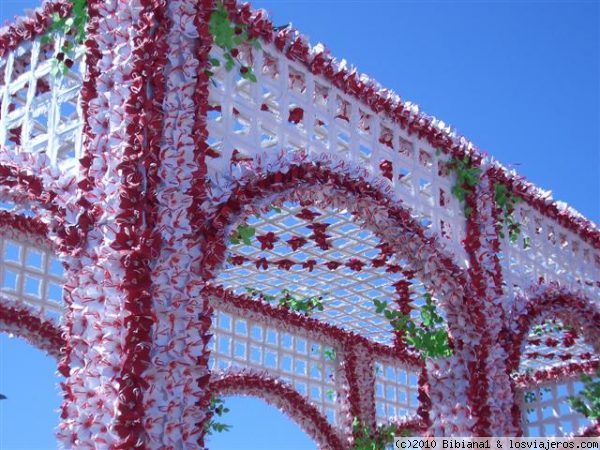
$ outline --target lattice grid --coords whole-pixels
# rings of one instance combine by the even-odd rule
[[[543,278],[546,282],[553,281],[558,281],[563,285],[576,291],[583,289],[589,296],[593,300],[600,306],[600,254],[578,236],[549,219],[530,207],[518,204],[514,213],[516,222],[521,224],[521,234],[515,243],[511,243],[507,232],[502,244],[502,250],[501,259],[507,287],[511,292],[516,287],[525,288]]]
[[[579,393],[584,386],[577,378],[560,380],[556,383],[546,383],[522,389],[516,394],[522,396],[521,410],[523,417],[523,430],[525,436],[566,436],[575,434],[590,424],[589,420],[582,415],[571,409],[567,399]]]
[[[386,301],[393,306],[398,297],[394,284],[406,279],[402,273],[388,273],[388,267],[393,266],[406,267],[406,261],[392,256],[383,267],[372,267],[372,260],[380,258],[381,250],[377,246],[382,243],[374,234],[355,223],[351,214],[322,208],[311,207],[310,211],[319,216],[313,220],[306,220],[299,217],[306,209],[295,202],[287,202],[277,211],[273,210],[258,217],[249,217],[248,224],[256,229],[256,235],[260,237],[272,233],[278,238],[271,249],[261,249],[262,245],[255,236],[250,245],[241,244],[231,245],[230,258],[225,270],[217,277],[217,281],[238,294],[246,294],[249,287],[270,295],[279,295],[284,288],[296,294],[308,297],[316,295],[323,297],[324,311],[313,311],[312,317],[361,334],[368,338],[381,343],[390,343],[394,337],[392,328],[383,315],[375,312],[374,300]],[[314,224],[327,224],[326,232],[330,248],[323,250],[313,238]],[[418,280],[413,278],[410,286],[412,306],[420,306],[423,302],[424,286]],[[303,246],[294,250],[287,241],[299,237],[308,241]],[[284,259],[296,263],[288,270],[278,268],[276,263]],[[360,272],[348,267],[351,261],[365,263]],[[244,264],[238,266],[230,263],[236,256],[245,258]],[[269,264],[267,269],[257,264],[263,257]],[[316,262],[312,269],[302,266],[311,260]],[[333,270],[326,265],[332,262],[341,264]],[[418,320],[418,313],[413,310],[414,317]]]
[[[250,368],[267,371],[292,385],[299,393],[305,396],[325,414],[330,422],[336,423],[337,416],[335,375],[338,363],[336,350],[322,343],[271,327],[267,324],[254,321],[221,311],[215,310],[213,326],[214,335],[210,345],[212,351],[209,364],[212,370],[224,370],[230,368]]]
[[[388,362],[376,362],[374,367],[375,373],[375,389],[376,417],[378,423],[385,423],[391,420],[400,421],[408,417],[412,417],[416,416],[419,404],[418,399],[418,380],[419,374],[413,369]]]
[[[76,49],[73,67],[65,74],[53,74],[54,56],[63,45],[63,39],[58,37],[51,43],[42,45],[39,39],[24,43],[0,60],[0,147],[26,152],[46,153],[53,164],[59,164],[63,170],[74,168],[81,154],[82,136],[82,114],[79,99],[84,69],[84,48]]]
[[[20,240],[8,238],[0,235],[0,253],[2,257],[0,261],[0,291],[1,295],[14,299],[34,308],[42,315],[59,318],[63,312],[62,294],[64,281],[62,265],[50,250],[41,248],[31,244],[26,239]]]
[[[567,327],[559,319],[549,320],[532,328],[527,338],[519,371],[524,372],[530,370],[537,370],[558,364],[558,365],[591,360],[595,353],[593,347],[586,342],[584,336],[579,335],[573,330]]]
[[[209,161],[209,173],[216,185],[220,185],[222,177],[237,176],[236,162],[267,151],[276,154],[281,151],[292,153],[302,149],[313,155],[328,154],[366,168],[370,173],[388,178],[396,194],[411,210],[423,226],[438,234],[456,257],[458,263],[466,267],[466,256],[461,242],[464,237],[465,220],[462,208],[450,192],[453,182],[445,173],[444,158],[426,142],[409,136],[398,126],[375,114],[324,80],[314,76],[301,66],[280,55],[272,46],[265,44],[263,51],[244,49],[238,58],[247,63],[252,62],[258,81],[254,83],[241,78],[235,70],[228,72],[222,67],[216,69],[209,95],[209,106],[211,110],[208,115],[209,143],[220,156]],[[221,55],[220,48],[213,48],[212,55],[218,59]]]

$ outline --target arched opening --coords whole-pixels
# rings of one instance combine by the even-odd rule
[[[280,172],[262,173],[232,188],[231,197],[216,207],[204,233],[205,277],[246,298],[246,303],[269,303],[266,296],[278,298],[284,290],[300,292],[305,297],[321,297],[323,309],[314,308],[310,315],[321,322],[385,345],[398,343],[389,323],[373,301],[386,302],[394,309],[403,310],[418,322],[425,292],[432,293],[435,303],[442,309],[454,337],[464,343],[475,330],[478,320],[458,322],[459,315],[477,314],[475,302],[465,301],[470,291],[467,275],[435,239],[430,238],[409,212],[368,182],[329,169],[326,164],[293,165]],[[368,384],[372,383],[373,409],[380,424],[392,417],[398,420],[412,419],[427,412],[420,409],[421,385],[426,381],[419,376],[420,369],[411,371],[399,364],[405,356],[417,354],[396,344],[392,355],[382,365],[375,359]],[[235,321],[223,322],[217,310],[213,327],[225,327],[224,337],[217,334],[213,348],[215,359],[224,359],[222,368],[248,365],[252,350],[245,335],[236,343]],[[265,364],[264,356],[257,352],[257,365]],[[253,302],[251,289],[261,292]],[[327,290],[334,294],[326,299]],[[273,367],[285,372],[283,367]]]
[[[571,402],[578,397],[585,386],[580,377],[584,374],[593,374],[598,366],[598,357],[600,346],[600,313],[592,302],[552,285],[543,287],[525,303],[519,315],[514,314],[515,326],[509,365],[515,381],[515,402],[514,415],[515,421],[520,419],[523,434],[530,436],[562,436],[582,433],[591,425],[591,421],[575,410]],[[516,306],[524,303],[517,301]]]
[[[292,420],[323,449],[340,449],[345,448],[344,440],[336,429],[327,420],[314,405],[290,386],[265,372],[228,370],[212,376],[209,389],[213,397],[221,397],[231,395],[240,395],[258,397],[268,404],[277,408],[288,416]]]
[[[305,434],[298,425],[291,421],[283,413],[259,398],[236,395],[223,397],[225,405],[231,410],[220,421],[232,427],[228,432],[214,433],[206,437],[206,445],[212,450],[227,450],[238,448],[253,450],[317,450],[317,444]],[[260,420],[247,420],[250,412],[254,418],[259,416]]]
[[[466,300],[472,297],[466,272],[455,264],[448,252],[413,219],[409,210],[394,202],[379,188],[362,179],[355,179],[341,171],[333,170],[323,163],[305,163],[287,167],[278,172],[259,173],[233,187],[229,198],[216,207],[207,223],[203,252],[205,256],[203,267],[205,278],[211,279],[218,273],[221,278],[223,264],[242,265],[249,262],[254,264],[256,270],[301,268],[310,275],[321,268],[326,275],[319,278],[327,280],[338,269],[360,272],[364,269],[384,267],[383,273],[395,283],[394,275],[399,273],[417,279],[435,295],[446,312],[451,331],[460,340],[469,336],[470,326],[478,321],[457,323],[458,316],[478,315],[476,304]],[[271,261],[249,248],[241,248],[238,255],[228,254],[228,247],[237,227],[254,214],[261,217],[266,213],[266,220],[262,220],[264,235],[259,238],[258,251],[271,250]],[[341,249],[331,249],[331,241],[349,239],[343,227],[353,227],[353,232],[359,232],[356,242],[361,248],[342,255],[343,262],[335,260]],[[312,224],[313,218],[300,216],[305,208],[309,214],[330,218],[329,223]],[[308,254],[302,244],[307,238],[315,243]],[[287,256],[300,249],[300,260],[293,261]],[[287,249],[275,249],[275,241],[289,244]],[[297,227],[305,227],[304,235],[291,233]],[[338,226],[341,232],[334,236],[328,234]],[[332,255],[322,255],[318,250],[332,250]],[[366,262],[360,259],[362,251],[370,259]],[[389,256],[396,259],[387,264]]]

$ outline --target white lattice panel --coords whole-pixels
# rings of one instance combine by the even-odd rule
[[[559,320],[550,320],[533,328],[527,337],[527,341],[523,353],[523,355],[519,369],[521,373],[528,370],[538,370],[546,367],[590,360],[595,354],[593,347],[586,342],[584,337],[580,335],[571,335],[571,331]]]
[[[256,236],[263,236],[270,232],[278,238],[271,249],[261,250],[261,243],[254,236],[251,245],[231,245],[230,256],[242,256],[248,260],[240,266],[227,263],[224,271],[217,277],[217,281],[238,294],[246,294],[246,288],[253,288],[270,295],[278,295],[285,288],[296,294],[307,296],[319,295],[323,297],[324,311],[313,311],[310,316],[360,334],[377,342],[390,343],[394,337],[388,320],[381,314],[375,313],[374,300],[387,301],[392,306],[398,297],[394,284],[405,279],[402,273],[387,273],[388,265],[397,265],[404,268],[408,262],[392,257],[383,267],[372,267],[372,260],[378,258],[382,252],[376,247],[382,242],[373,233],[359,226],[349,213],[313,207],[309,209],[319,215],[313,223],[297,217],[304,208],[293,202],[286,202],[281,208],[281,212],[271,211],[262,215],[258,218],[253,216],[248,219],[248,224],[256,229]],[[331,247],[323,251],[310,237],[315,231],[309,227],[312,223],[328,224],[327,233]],[[413,278],[411,288],[413,304],[418,305],[424,292],[423,286]],[[305,238],[307,243],[294,251],[287,242],[293,237]],[[288,270],[278,268],[274,262],[286,259],[296,263]],[[353,259],[365,263],[359,272],[344,265]],[[264,257],[270,262],[267,270],[257,268],[255,262]],[[316,263],[312,270],[304,269],[301,264],[313,259]],[[331,262],[340,262],[340,266],[332,271],[325,265]]]
[[[546,383],[520,390],[517,394],[521,396],[522,400],[521,407],[523,419],[523,431],[525,436],[565,436],[575,434],[581,429],[589,425],[590,421],[580,414],[572,410],[568,402],[568,397],[578,394],[584,386],[577,378],[558,381],[557,383]]]
[[[22,240],[0,236],[0,296],[5,296],[23,303],[39,311],[41,314],[59,319],[63,312],[62,294],[64,281],[62,265],[50,250],[33,245],[25,239]]]
[[[58,53],[63,43],[62,39],[57,39],[51,44],[42,44],[39,39],[23,43],[14,51],[0,59],[0,147],[35,153],[47,153],[53,163],[59,163],[64,171],[74,167],[81,155],[82,113],[79,104],[79,97],[82,84],[82,75],[85,70],[84,64],[83,47],[77,50],[73,66],[65,75],[60,74],[55,77],[52,73],[54,55]]]
[[[222,177],[236,176],[235,166],[230,165],[234,150],[237,159],[251,157],[266,152],[276,154],[281,151],[291,153],[303,149],[312,155],[327,154],[365,168],[375,175],[382,175],[380,165],[386,161],[391,161],[390,182],[398,196],[425,227],[434,231],[456,256],[457,263],[466,266],[466,258],[461,242],[464,237],[465,220],[462,208],[451,193],[453,180],[443,174],[440,157],[428,143],[406,134],[397,126],[339,90],[323,79],[313,76],[307,69],[283,56],[271,45],[264,44],[264,50],[252,50],[252,61],[257,83],[242,79],[236,68],[228,73],[223,67],[216,69],[209,95],[209,106],[211,110],[208,115],[209,143],[221,156],[209,161],[209,174],[218,185]],[[249,48],[240,53],[239,59],[248,63]],[[213,48],[213,57],[221,58],[220,48]]]
[[[520,204],[516,206],[515,216],[516,222],[523,224],[521,234],[515,243],[511,243],[507,233],[502,245],[502,265],[508,288],[513,290],[515,286],[525,288],[543,278],[545,282],[558,281],[564,286],[577,290],[583,289],[593,301],[600,305],[600,252],[596,251],[578,236],[549,219],[530,207]]]
[[[418,372],[413,368],[382,362],[375,362],[375,391],[376,415],[378,423],[385,423],[391,419],[399,422],[403,418],[416,416],[419,404],[418,399]]]
[[[305,396],[325,414],[330,422],[335,423],[337,419],[335,376],[337,363],[337,352],[324,344],[277,329],[270,326],[220,311],[215,310],[213,322],[213,338],[210,344],[212,350],[210,364],[211,370],[221,370],[229,368],[249,368],[267,371],[292,385],[298,392]]]

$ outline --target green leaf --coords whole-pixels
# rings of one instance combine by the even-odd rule
[[[216,58],[212,57],[208,59],[209,60],[212,66],[216,67],[220,66],[220,60]]]
[[[251,238],[254,236],[256,231],[254,227],[243,225],[239,225],[237,229],[239,236],[244,239],[245,238]]]

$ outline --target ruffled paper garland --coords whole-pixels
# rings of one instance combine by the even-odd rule
[[[348,447],[343,440],[316,407],[289,385],[281,380],[272,376],[265,372],[247,369],[237,371],[231,370],[215,374],[211,377],[209,389],[214,396],[241,395],[249,395],[261,398],[271,405],[277,408],[297,423],[311,438],[315,440],[320,449],[327,450],[340,450]]]
[[[152,169],[146,140],[140,139],[142,126],[146,130],[146,118],[141,109],[153,110],[145,102],[148,59],[154,57],[152,36],[154,4],[147,2],[129,10],[114,3],[89,0],[88,5],[89,19],[87,44],[90,58],[87,77],[82,90],[85,124],[84,129],[87,150],[82,162],[84,169],[78,184],[82,196],[76,202],[84,211],[73,220],[74,238],[71,244],[78,254],[76,263],[69,274],[67,288],[71,313],[67,323],[71,347],[62,367],[70,376],[64,387],[65,399],[59,436],[65,445],[81,448],[110,445],[116,448],[132,448],[144,443],[143,409],[140,397],[144,387],[141,375],[147,363],[151,300],[144,288],[149,282],[145,248],[152,242],[151,225],[138,231],[141,220],[137,210],[138,202],[144,202],[145,209],[152,206],[142,195],[141,182]],[[119,90],[111,90],[111,98],[97,95],[102,86],[114,86],[116,81]],[[144,211],[144,220],[151,220],[151,215]],[[130,33],[137,35],[134,41],[130,40]],[[102,401],[89,402],[96,397]]]
[[[60,1],[46,1],[41,8],[36,9],[29,17],[19,17],[15,24],[0,28],[0,58],[2,58],[8,53],[16,49],[19,45],[45,33],[49,25],[52,21],[52,15],[57,12],[60,17],[66,17],[69,13],[72,5],[66,1],[62,0]]]
[[[128,449],[146,446],[144,391],[151,386],[143,376],[150,363],[150,354],[152,342],[152,328],[155,323],[151,292],[151,263],[157,257],[161,244],[161,237],[155,230],[157,215],[155,192],[158,181],[158,155],[162,130],[162,104],[164,88],[162,69],[166,62],[167,45],[164,41],[166,27],[165,4],[164,0],[140,0],[142,7],[134,21],[133,33],[136,37],[131,53],[130,94],[124,105],[124,111],[129,119],[125,128],[126,138],[121,161],[117,166],[120,176],[118,228],[114,240],[110,245],[112,249],[123,254],[121,261],[124,271],[124,276],[119,286],[125,295],[123,306],[125,331],[123,349],[124,355],[119,375],[116,380],[118,384],[118,400],[113,428],[120,438],[117,448]]]
[[[0,333],[6,333],[23,338],[35,347],[47,353],[55,358],[59,358],[62,354],[63,349],[65,345],[65,340],[59,327],[51,318],[43,318],[30,307],[22,303],[4,297],[0,299]]]
[[[0,227],[3,237],[27,243],[35,247],[48,248],[52,248],[52,243],[48,238],[48,230],[47,225],[36,217],[30,217],[7,211],[0,211]]]
[[[169,23],[169,29],[165,36],[164,81],[156,83],[156,89],[162,89],[162,136],[160,142],[158,175],[160,182],[156,187],[157,211],[155,228],[160,231],[161,243],[153,257],[152,284],[153,313],[155,320],[152,336],[151,365],[143,375],[150,388],[144,393],[145,427],[147,435],[147,445],[151,448],[203,447],[204,422],[210,397],[207,390],[209,353],[207,348],[212,311],[210,306],[200,295],[202,284],[197,272],[201,234],[196,231],[201,213],[203,182],[202,168],[204,163],[201,148],[205,134],[199,131],[205,122],[206,84],[208,80],[204,75],[196,77],[206,63],[209,46],[206,42],[208,29],[199,34],[196,23],[204,21],[207,10],[204,3],[190,0],[172,0],[166,6],[166,19]]]
[[[511,381],[503,363],[507,358],[503,340],[508,306],[504,304],[501,266],[498,256],[500,248],[497,226],[498,211],[494,199],[493,181],[484,173],[480,182],[466,198],[466,204],[472,212],[467,219],[467,231],[464,243],[470,262],[469,274],[476,291],[481,316],[477,324],[480,342],[472,347],[475,352],[474,361],[469,363],[470,387],[469,399],[476,419],[474,433],[479,436],[494,435],[513,435],[515,432],[512,421],[505,413],[512,403]]]

